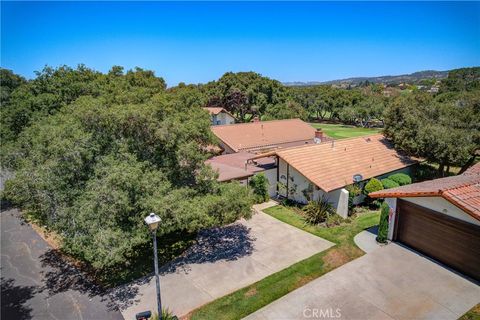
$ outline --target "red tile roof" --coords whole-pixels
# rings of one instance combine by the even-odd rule
[[[379,191],[369,194],[370,197],[377,198],[419,197],[435,196],[443,198],[460,208],[473,217],[480,221],[480,163],[472,167],[461,175],[431,180],[404,186]]]
[[[401,169],[418,162],[414,159],[403,155],[394,149],[390,142],[386,140],[382,134],[376,134],[368,136],[339,140],[333,142],[286,149],[276,151],[276,154],[316,185],[327,192],[343,187],[346,185],[353,183],[353,175],[358,174],[362,175],[363,179],[367,179]]]
[[[238,153],[228,154],[214,157],[207,160],[205,163],[211,165],[211,167],[219,173],[218,181],[227,181],[235,179],[242,179],[254,175],[254,174],[274,167],[275,165],[275,159],[269,158],[256,159],[255,161],[247,161],[255,155],[247,152],[240,152]]]
[[[204,107],[203,109],[209,112],[210,115],[217,115],[223,112],[229,115],[233,118],[235,119],[235,116],[225,109],[220,107]]]
[[[273,147],[279,145],[297,142],[302,143],[314,140],[316,129],[311,126],[307,123],[299,119],[289,119],[285,120],[264,121],[227,125],[219,125],[211,127],[212,132],[222,141],[228,146],[236,152],[249,149],[267,147]]]
[[[480,174],[480,162],[476,164],[467,169],[464,173],[465,175],[476,174]]]
[[[207,111],[212,115],[216,115],[222,112],[223,111],[227,112],[228,113],[224,108],[218,107],[204,107],[203,109]]]

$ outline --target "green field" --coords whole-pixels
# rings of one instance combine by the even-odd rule
[[[361,136],[368,135],[380,132],[382,129],[374,129],[357,127],[349,125],[337,124],[309,123],[315,128],[321,128],[325,133],[327,135],[332,138],[337,139],[341,139]]]

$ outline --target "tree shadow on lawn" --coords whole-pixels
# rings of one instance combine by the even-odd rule
[[[36,291],[36,286],[15,286],[15,279],[6,279],[2,277],[1,280],[1,319],[17,319],[15,320],[31,319],[32,309],[24,304],[33,297]]]

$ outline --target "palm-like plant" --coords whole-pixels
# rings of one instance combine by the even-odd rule
[[[307,223],[315,225],[325,222],[330,215],[335,214],[335,211],[332,205],[325,196],[321,196],[323,197],[317,201],[311,201],[303,208],[305,220]]]

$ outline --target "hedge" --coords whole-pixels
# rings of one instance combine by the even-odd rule
[[[383,186],[384,189],[388,189],[398,187],[399,185],[398,183],[393,180],[392,180],[388,178],[384,178],[386,179],[382,179],[381,182]]]
[[[365,185],[364,189],[364,193],[368,195],[370,193],[384,189],[383,188],[381,181],[375,178],[373,178],[369,180],[369,182]]]
[[[398,173],[389,176],[388,179],[392,180],[399,184],[400,186],[407,185],[412,183],[412,180],[410,176],[406,174],[402,173]]]

